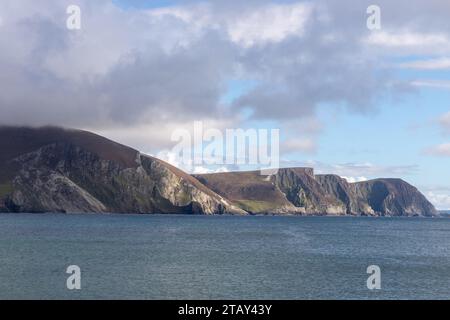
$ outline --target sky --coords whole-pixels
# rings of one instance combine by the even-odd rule
[[[211,166],[180,163],[174,159],[172,133],[182,127],[190,131],[197,120],[207,127],[222,130],[233,128],[280,129],[281,166],[312,166],[317,173],[336,173],[352,181],[384,177],[402,178],[416,186],[440,209],[450,209],[450,4],[447,0],[351,0],[281,1],[253,0],[246,1],[220,0],[213,1],[65,0],[1,0],[0,5],[0,124],[37,126],[50,125],[87,129],[171,162],[190,172],[204,172],[247,169],[239,166]],[[69,30],[66,25],[69,14],[65,11],[70,4],[81,8],[81,29]],[[380,29],[370,30],[367,26],[367,8],[374,3],[381,9]]]

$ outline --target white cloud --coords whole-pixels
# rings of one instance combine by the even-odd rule
[[[175,153],[168,150],[162,150],[155,155],[155,157],[168,163],[180,169],[185,169],[186,166],[183,164],[178,154]]]
[[[441,58],[424,60],[420,60],[402,63],[398,65],[398,67],[403,68],[411,69],[426,70],[441,70],[450,69],[450,58],[446,57],[445,58]]]
[[[184,130],[190,134],[191,142],[191,146],[194,147],[194,121],[188,121],[180,122],[172,120],[170,121],[161,121],[144,124],[136,124],[133,126],[109,126],[103,127],[87,126],[82,129],[91,131],[123,144],[127,145],[145,153],[156,153],[161,150],[168,150],[176,146],[179,141],[171,141],[172,134],[178,130]],[[204,118],[201,122],[203,126],[204,133],[209,129],[217,129],[225,134],[226,128],[232,128],[240,122],[240,119],[234,118],[218,119],[220,120]]]
[[[281,146],[281,152],[286,154],[299,152],[304,153],[312,153],[316,152],[317,148],[316,144],[314,140],[310,138],[294,138],[283,142]]]
[[[426,87],[430,88],[443,89],[445,90],[450,89],[450,81],[444,80],[416,80],[409,83],[413,86],[420,87]]]
[[[372,32],[369,36],[364,39],[365,43],[372,46],[379,46],[396,50],[408,50],[409,54],[418,53],[424,53],[435,54],[439,52],[450,52],[450,40],[447,34],[438,32],[432,33],[422,33],[405,30],[401,31],[384,31]]]
[[[446,157],[450,157],[450,143],[445,143],[427,149],[425,152],[430,155],[437,156]]]
[[[434,190],[425,192],[425,194],[427,198],[431,203],[435,205],[435,207],[439,210],[450,210],[450,190],[444,190]]]
[[[204,3],[199,4],[182,6],[172,6],[153,9],[146,11],[151,20],[156,18],[156,23],[166,23],[172,19],[172,23],[178,21],[183,23],[185,30],[191,36],[183,38],[179,36],[178,41],[178,45],[188,46],[194,39],[198,39],[209,29],[214,29],[218,30],[222,28],[221,21],[214,16],[211,5]]]
[[[365,178],[369,179],[376,178],[391,178],[402,177],[414,173],[418,170],[418,166],[414,165],[408,165],[386,166],[374,164],[369,162],[365,163],[353,163],[331,164],[315,161],[308,161],[306,162],[297,163],[297,165],[303,166],[307,166],[315,168],[318,174],[336,174],[342,177],[357,178]]]
[[[270,43],[278,43],[290,36],[301,36],[304,31],[306,23],[311,13],[311,6],[303,3],[296,3],[294,4],[272,4],[250,12],[246,12],[227,22],[227,26],[229,34],[233,42],[237,43],[245,47],[251,47],[255,45]]]
[[[154,9],[147,12],[150,16],[163,18],[169,16],[182,20],[193,30],[200,34],[206,28],[226,30],[227,34],[231,41],[243,47],[248,48],[257,45],[262,45],[272,43],[278,43],[291,36],[301,36],[305,30],[306,23],[310,17],[313,6],[310,4],[300,2],[291,4],[269,4],[244,8],[240,11],[236,11],[231,15],[222,14],[215,11],[212,5],[204,4],[200,4],[188,6],[179,6]]]
[[[449,132],[450,134],[450,112],[449,112],[445,114],[439,119],[439,121],[444,130]]]
[[[236,171],[240,168],[235,167],[232,165],[229,166],[225,165],[210,165],[212,166],[196,165],[194,164],[192,159],[188,158],[184,159],[179,155],[170,150],[164,150],[157,153],[155,157],[164,161],[180,169],[181,169],[190,174],[199,174],[220,173],[225,172]]]
[[[216,169],[206,168],[201,166],[197,166],[193,168],[192,173],[193,174],[205,174],[216,173],[220,173],[229,172],[229,169],[225,167],[220,167]]]
[[[369,180],[367,178],[363,176],[357,177],[349,177],[343,176],[341,177],[345,179],[350,183],[361,182]]]

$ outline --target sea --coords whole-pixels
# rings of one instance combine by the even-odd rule
[[[0,219],[0,299],[233,299],[371,299],[450,299],[450,218],[402,218],[255,216],[123,215],[1,214]]]

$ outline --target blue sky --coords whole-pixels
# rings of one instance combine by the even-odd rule
[[[432,183],[443,185],[447,185],[450,180],[450,171],[446,169],[449,163],[449,158],[426,155],[425,150],[432,144],[439,144],[445,141],[442,131],[436,124],[440,116],[449,110],[450,91],[444,90],[429,88],[419,90],[405,97],[400,101],[381,103],[373,114],[326,114],[326,111],[321,111],[324,115],[326,129],[319,143],[321,147],[317,155],[318,161],[331,161],[337,163],[353,162],[362,163],[367,162],[387,166],[417,166],[417,170],[413,170],[409,173],[401,176],[417,185],[426,185]]]

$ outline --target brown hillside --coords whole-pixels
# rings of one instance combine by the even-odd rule
[[[0,127],[0,182],[10,179],[14,175],[15,167],[10,161],[19,156],[34,151],[44,146],[59,143],[71,144],[82,148],[97,155],[102,159],[114,161],[126,168],[137,167],[136,159],[138,152],[131,148],[112,141],[100,136],[86,131],[78,130],[65,129],[54,127],[33,128],[25,127]]]

